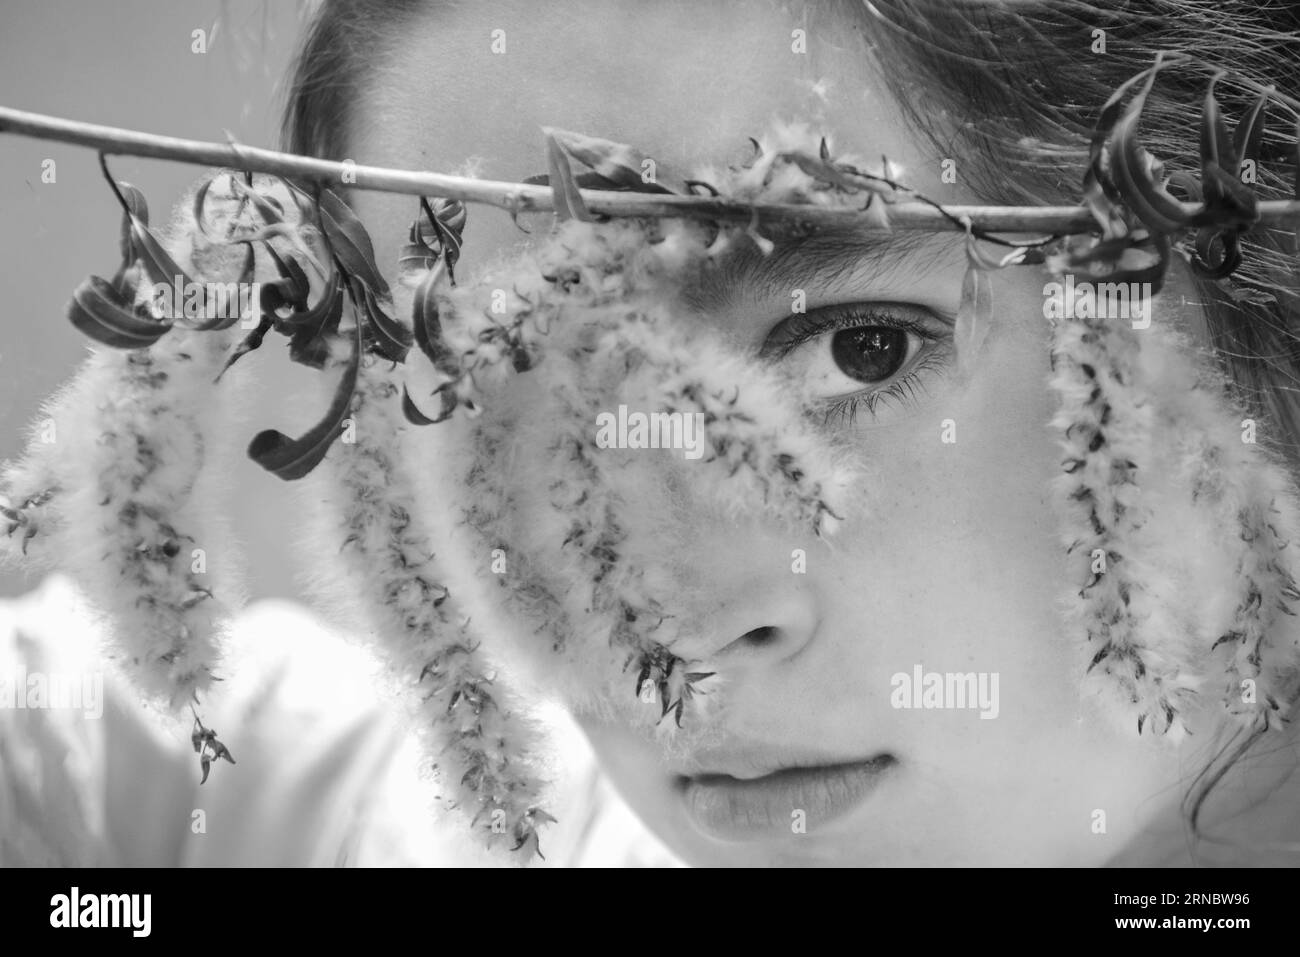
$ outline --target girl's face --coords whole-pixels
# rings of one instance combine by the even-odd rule
[[[968,378],[957,374],[950,326],[960,300],[964,255],[959,237],[886,234],[882,244],[799,250],[699,294],[701,320],[756,357],[788,337],[795,290],[807,293],[800,342],[778,359],[816,382],[827,403],[848,395],[832,419],[880,473],[882,507],[870,523],[849,525],[828,550],[779,528],[699,517],[698,535],[677,559],[711,587],[716,658],[733,688],[725,746],[676,763],[624,728],[582,719],[600,759],[634,809],[687,862],[706,864],[1096,864],[1114,854],[1141,828],[1176,808],[1194,755],[1117,732],[1078,691],[1087,654],[1064,640],[1055,607],[1067,578],[1048,488],[1061,459],[1053,431],[1043,273],[1031,266],[996,274],[994,324]],[[514,181],[544,170],[543,124],[626,142],[678,168],[742,163],[773,117],[810,119],[832,132],[835,150],[889,158],[900,178],[932,198],[955,203],[976,201],[962,186],[965,157],[928,155],[872,75],[863,29],[830,9],[737,4],[569,3],[547,7],[523,2],[450,8],[438,3],[396,42],[357,105],[353,160],[444,171],[481,157],[480,176]],[[915,708],[894,676],[974,673],[984,693],[963,707]],[[406,198],[364,193],[356,198],[384,263],[394,263],[412,210]],[[467,229],[463,270],[512,247],[523,238],[504,213],[474,209]],[[903,333],[878,327],[837,336],[829,306],[881,306],[913,324]],[[772,774],[887,757],[874,772]],[[886,343],[902,361],[863,363],[863,342]],[[1157,320],[1176,321],[1177,283],[1155,305]]]

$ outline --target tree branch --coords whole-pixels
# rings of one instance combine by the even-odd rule
[[[0,131],[92,148],[108,154],[130,155],[271,174],[302,181],[341,184],[357,189],[453,199],[498,207],[513,213],[554,211],[551,187],[329,161],[232,143],[223,144],[170,137],[0,107]],[[830,227],[868,231],[889,228],[941,231],[955,229],[953,219],[969,219],[973,228],[987,232],[1061,234],[1092,232],[1097,224],[1085,207],[1033,207],[946,205],[941,209],[919,202],[892,203],[888,208],[888,227],[883,227],[877,217],[854,209],[771,204],[759,205],[711,197],[612,191],[581,190],[582,198],[591,212],[611,216],[668,216],[745,223],[757,221],[760,228],[818,229]],[[1300,201],[1264,201],[1259,203],[1259,223],[1275,225],[1300,222]],[[1200,209],[1200,204],[1183,204],[1190,213]]]

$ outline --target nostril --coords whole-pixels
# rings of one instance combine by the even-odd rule
[[[740,642],[753,647],[763,646],[775,642],[779,636],[776,628],[769,626],[764,626],[752,630],[741,636]]]

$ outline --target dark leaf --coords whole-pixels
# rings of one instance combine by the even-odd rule
[[[259,348],[262,344],[266,334],[273,328],[273,318],[269,313],[265,313],[255,328],[236,346],[218,374],[215,381],[219,382],[221,378],[234,363],[244,355]]]
[[[444,227],[458,236],[462,236],[467,220],[467,208],[463,202],[459,200],[446,198],[438,198],[432,205],[436,218]]]
[[[1209,82],[1203,107],[1200,144],[1202,171],[1201,183],[1205,205],[1203,212],[1194,218],[1194,224],[1226,226],[1228,221],[1244,224],[1252,222],[1256,217],[1256,200],[1253,192],[1240,178],[1240,157],[1224,123],[1214,92],[1215,85],[1222,74],[1218,74]],[[1256,109],[1239,130],[1244,141],[1253,135],[1257,137],[1262,130],[1251,131],[1250,126],[1259,126],[1261,114],[1258,103]],[[1254,145],[1257,152],[1258,139]]]
[[[660,170],[659,165],[651,159],[655,172],[654,181],[646,182],[643,172],[648,157],[628,145],[569,131],[546,127],[543,132],[553,138],[564,152],[606,179],[627,190],[654,193],[682,193],[686,191],[676,187],[681,180]],[[664,185],[666,179],[671,185]]]
[[[594,221],[592,214],[588,211],[576,185],[568,158],[549,128],[542,128],[546,135],[548,166],[556,217],[561,221],[576,219],[586,222]]]
[[[124,260],[132,261],[137,258],[133,243],[133,227],[132,216],[147,226],[149,217],[146,198],[139,189],[126,182],[117,183],[119,193],[131,212],[124,212],[120,236],[120,247],[121,255]]]
[[[534,366],[535,362],[534,357],[524,345],[520,344],[511,349],[511,355],[512,368],[517,373],[523,373],[528,371]]]
[[[456,396],[450,389],[439,389],[437,393],[441,398],[441,408],[437,417],[432,418],[428,416],[419,409],[411,398],[405,384],[403,390],[402,408],[405,419],[415,425],[424,426],[436,424],[445,420],[453,413],[456,405]]]
[[[369,348],[385,358],[397,363],[404,363],[413,341],[413,334],[406,326],[387,314],[380,305],[373,291],[361,284],[355,282],[351,288],[352,299],[359,311],[365,318],[365,337]]]
[[[421,202],[423,212],[427,217],[436,236],[447,267],[450,284],[455,285],[454,269],[459,259],[462,246],[462,231],[467,218],[463,204],[440,199],[431,207],[427,200],[422,197]]]
[[[557,819],[541,808],[532,808],[528,813],[532,818],[535,825],[551,823],[558,823]]]
[[[350,208],[332,191],[325,189],[321,192],[319,207],[322,227],[334,255],[348,274],[363,283],[379,297],[386,299],[389,295],[389,289],[375,263],[375,255],[371,240],[363,225]]]
[[[231,179],[232,191],[251,202],[266,225],[278,224],[284,221],[282,206],[274,199],[262,195],[254,188],[241,182],[232,175]]]
[[[214,738],[211,743],[212,747],[214,760],[224,759],[233,765],[237,763],[225,745]]]
[[[1221,115],[1214,89],[1217,82],[1223,74],[1219,73],[1212,78],[1208,85],[1203,105],[1200,139],[1200,150],[1204,171],[1204,164],[1212,163],[1223,168],[1231,168],[1234,164],[1232,143]],[[1208,199],[1212,195],[1211,190],[1212,184],[1205,183],[1203,175],[1203,189]]]
[[[460,363],[455,353],[448,347],[443,339],[438,307],[435,293],[439,276],[435,269],[424,278],[415,291],[413,305],[413,333],[415,343],[441,373],[453,377],[460,376]]]
[[[248,456],[263,467],[285,480],[296,480],[311,472],[324,457],[331,444],[342,434],[358,379],[362,349],[362,329],[359,320],[354,327],[354,347],[346,369],[339,383],[333,400],[325,415],[319,423],[298,439],[293,439],[274,429],[265,430],[254,437],[248,449]]]
[[[206,237],[213,238],[207,223],[205,212],[207,197],[217,177],[213,177],[204,181],[195,194],[191,210],[191,214],[200,233]]]
[[[319,224],[319,220],[317,206],[318,200],[316,195],[305,191],[287,180],[281,178],[281,182],[287,187],[298,211],[301,221],[305,223]]]
[[[172,322],[144,316],[135,311],[130,303],[109,283],[100,277],[92,276],[78,286],[67,309],[67,317],[80,332],[101,343],[120,349],[140,349],[150,347],[172,328]]]
[[[1138,220],[1152,232],[1161,233],[1173,232],[1185,225],[1189,217],[1179,202],[1170,195],[1156,179],[1161,165],[1141,145],[1138,138],[1138,128],[1147,97],[1153,85],[1157,70],[1153,68],[1144,87],[1132,100],[1115,126],[1108,149],[1109,165],[1120,200],[1137,216]]]
[[[1229,276],[1240,266],[1242,259],[1238,235],[1235,230],[1226,230],[1208,225],[1197,232],[1195,243],[1195,255],[1191,261],[1192,267],[1198,274],[1207,278],[1220,279]]]
[[[270,243],[266,242],[264,247],[273,259],[282,282],[274,284],[282,291],[283,303],[298,309],[306,308],[310,290],[310,284],[305,272],[297,261],[291,257],[287,258],[281,256]]]
[[[1233,148],[1238,164],[1245,160],[1258,160],[1265,127],[1265,110],[1273,88],[1271,86],[1267,91],[1263,92],[1253,106],[1250,113],[1238,123],[1234,133]]]
[[[344,299],[341,277],[336,272],[319,300],[311,309],[291,315],[286,321],[293,326],[290,341],[290,357],[292,361],[319,369],[323,369],[329,357],[329,341],[337,332],[343,311]]]
[[[262,314],[273,321],[277,326],[286,325],[289,321],[279,316],[278,310],[286,307],[297,308],[297,304],[292,299],[296,294],[293,281],[289,279],[282,279],[262,284],[260,288],[259,303]]]
[[[413,273],[417,274],[432,269],[439,260],[439,253],[423,242],[406,244],[399,253],[398,262],[399,273],[405,277],[409,274]]]
[[[1203,201],[1203,193],[1200,182],[1193,174],[1181,170],[1173,173],[1169,176],[1166,186],[1173,195],[1173,190],[1177,189],[1181,194],[1180,201],[1196,203]]]
[[[179,280],[182,284],[188,285],[191,281],[188,275],[183,271],[149,229],[146,223],[133,215],[131,218],[132,228],[131,232],[134,251],[145,271],[154,283],[172,286]],[[181,317],[172,317],[179,321]]]
[[[275,238],[282,238],[289,242],[300,255],[323,277],[328,276],[327,272],[311,250],[303,240],[296,228],[284,223],[264,227],[252,234],[237,238],[232,242],[249,244],[261,242],[269,246],[268,240]]]
[[[1190,225],[1211,225],[1221,228],[1248,226],[1257,219],[1257,201],[1250,187],[1241,181],[1238,177],[1216,163],[1204,163],[1202,182],[1205,201],[1205,208],[1190,219]]]
[[[1098,173],[1097,178],[1113,200],[1117,198],[1106,177],[1100,175],[1102,157],[1105,150],[1105,146],[1120,116],[1124,98],[1135,85],[1146,79],[1149,88],[1162,63],[1162,55],[1158,55],[1153,67],[1134,76],[1117,88],[1103,106],[1092,131],[1089,150],[1089,171]]]

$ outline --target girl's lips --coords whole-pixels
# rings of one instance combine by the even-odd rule
[[[678,785],[687,814],[701,833],[722,841],[738,842],[760,837],[803,833],[796,826],[801,820],[794,812],[803,811],[802,824],[809,832],[851,812],[874,791],[897,761],[892,755],[882,754],[865,761],[821,766],[786,768],[761,777],[741,780],[727,775],[712,774],[678,778]]]

